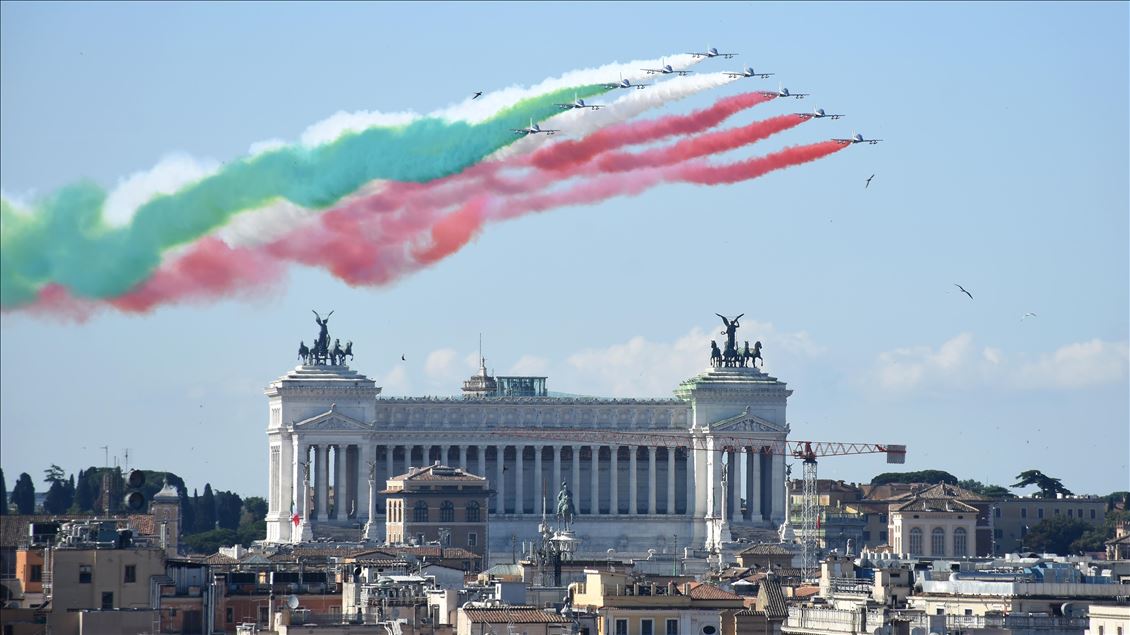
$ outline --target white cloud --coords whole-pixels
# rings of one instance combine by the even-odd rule
[[[431,379],[440,379],[451,375],[454,369],[453,364],[458,353],[453,349],[445,348],[432,351],[427,357],[425,363],[425,372]]]
[[[266,152],[287,147],[289,144],[284,140],[275,138],[254,142],[249,146],[248,153],[249,156],[254,156]]]
[[[376,378],[376,384],[382,388],[381,395],[386,396],[414,396],[413,386],[408,374],[403,366],[396,366],[383,376]]]
[[[865,377],[868,384],[888,393],[903,393],[932,386],[954,387],[988,386],[1003,389],[1074,389],[1091,387],[1126,380],[1129,355],[1126,342],[1106,342],[1098,339],[1064,346],[1051,353],[1038,354],[1034,360],[1026,360],[1024,355],[1007,356],[1000,348],[986,346],[978,350],[971,333],[961,333],[935,348],[928,346],[905,347],[879,353],[871,373]]]
[[[1126,380],[1130,350],[1127,342],[1109,342],[1093,339],[1087,342],[1075,343],[1064,346],[1031,362],[1022,364],[1013,377],[1016,386],[1027,389],[1058,388],[1066,389],[1084,388],[1122,381]]]
[[[545,376],[549,367],[549,362],[547,359],[527,354],[519,358],[509,369],[509,374],[523,376]]]
[[[174,193],[189,184],[200,180],[217,172],[222,164],[212,159],[197,159],[185,154],[172,154],[163,158],[153,167],[147,170],[136,172],[120,180],[116,187],[109,194],[105,202],[103,217],[110,225],[119,226],[128,224],[139,207],[158,195]]]

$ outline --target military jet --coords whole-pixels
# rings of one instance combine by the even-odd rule
[[[851,138],[845,139],[834,139],[832,140],[838,142],[844,145],[848,145],[858,143],[876,144],[883,140],[879,139],[865,139],[860,133],[854,133]]]
[[[575,93],[575,100],[571,103],[559,103],[554,105],[566,110],[577,109],[583,109],[588,108],[593,110],[597,110],[605,106],[603,105],[586,103],[583,99],[578,98]]]
[[[798,116],[806,118],[826,118],[834,120],[844,117],[840,114],[826,114],[823,108],[814,108],[813,113],[797,113]]]
[[[628,79],[623,78],[621,73],[619,83],[607,83],[603,86],[610,89],[621,88],[627,89],[630,88],[642,89],[651,84],[634,84]]]
[[[709,58],[718,57],[722,57],[726,59],[731,59],[738,54],[736,53],[720,53],[715,47],[710,47],[704,52],[695,52],[689,53],[695,57],[704,57]]]
[[[685,76],[694,71],[684,70],[674,70],[670,64],[663,64],[659,69],[651,69],[647,68],[641,69],[650,75],[655,74],[676,74],[680,76]]]
[[[725,74],[731,78],[746,77],[758,77],[765,79],[774,74],[775,73],[758,73],[753,70],[752,67],[746,67],[742,72],[726,72]]]
[[[551,136],[561,131],[556,129],[541,129],[539,125],[534,123],[531,118],[529,127],[522,129],[511,129],[515,134],[526,135],[535,135],[541,133]]]
[[[773,92],[771,91],[760,91],[763,95],[779,97],[793,97],[797,99],[802,99],[811,94],[807,93],[790,93],[789,89],[782,86],[780,86],[778,91]]]

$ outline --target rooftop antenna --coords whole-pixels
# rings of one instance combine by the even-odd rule
[[[129,448],[125,448],[124,451],[124,467],[127,471],[129,468]]]
[[[104,450],[104,465],[107,469],[109,467],[108,452],[108,446],[99,446],[100,448]]]

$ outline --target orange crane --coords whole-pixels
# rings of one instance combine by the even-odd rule
[[[709,434],[713,447],[706,446],[706,437],[690,435],[684,432],[663,432],[659,431],[633,432],[586,430],[534,431],[511,430],[506,433],[512,436],[593,444],[615,443],[626,446],[676,448],[722,452],[748,447],[760,448],[762,454],[786,456],[802,460],[803,469],[802,526],[803,570],[805,579],[812,579],[815,570],[816,544],[816,523],[820,510],[817,488],[817,458],[821,457],[884,453],[888,464],[904,464],[906,455],[906,446],[893,444],[774,440],[767,440],[733,434]],[[728,493],[724,492],[723,499],[728,500]]]

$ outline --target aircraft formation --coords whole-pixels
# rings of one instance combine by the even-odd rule
[[[556,104],[561,110],[597,110],[607,107],[607,104],[591,104],[580,98],[575,93],[573,102]],[[645,68],[639,69],[648,75],[667,75],[686,76],[695,71],[674,69],[672,65],[661,62],[660,68]],[[771,72],[757,72],[750,66],[746,66],[743,70],[723,72],[730,78],[757,78],[766,79],[775,74]],[[635,83],[621,74],[618,81],[602,84],[606,89],[634,89],[641,90],[653,84]],[[776,98],[789,98],[802,99],[811,95],[809,93],[794,93],[780,83],[777,91],[756,91],[763,95]],[[526,136],[541,134],[550,136],[563,131],[556,129],[543,129],[531,120],[528,127],[512,130],[516,134]],[[708,47],[703,51],[689,52],[695,58],[714,58],[733,59],[739,53],[721,52],[715,47]],[[799,117],[810,119],[827,119],[834,120],[842,118],[843,114],[827,114],[823,108],[815,107],[812,112],[795,114]],[[863,143],[873,145],[879,143],[882,139],[867,139],[857,132],[849,138],[840,138],[832,140],[844,145]],[[482,94],[476,92],[475,99]]]

